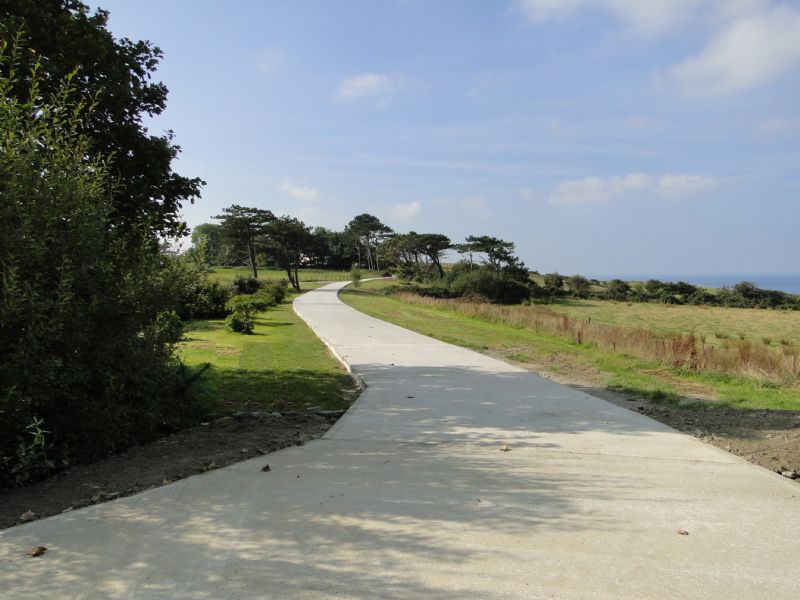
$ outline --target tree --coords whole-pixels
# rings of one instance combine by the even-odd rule
[[[199,262],[208,265],[217,265],[221,264],[220,260],[222,241],[222,237],[221,224],[204,223],[197,226],[192,230],[191,235],[192,250],[195,254]]]
[[[222,239],[227,242],[238,251],[246,254],[254,278],[257,278],[257,243],[269,224],[276,219],[270,210],[239,206],[235,204],[224,209],[222,214],[213,218],[221,220],[220,229]]]
[[[88,136],[93,154],[110,158],[109,175],[119,183],[113,191],[111,219],[115,227],[138,234],[140,224],[159,235],[172,236],[183,235],[186,230],[179,213],[182,204],[198,198],[204,181],[182,176],[172,171],[172,163],[180,151],[171,131],[163,135],[151,135],[141,121],[144,115],[158,115],[165,109],[168,90],[164,83],[152,81],[152,76],[162,56],[161,49],[149,42],[114,38],[107,28],[109,12],[101,10],[90,13],[88,7],[78,0],[3,0],[0,4],[0,41],[11,42],[21,29],[30,51],[20,54],[16,80],[7,93],[24,102],[31,82],[31,67],[37,60],[39,65],[38,82],[42,96],[50,96],[58,89],[64,79],[77,69],[79,73],[70,80],[77,96],[94,99],[94,110],[81,121],[78,133]],[[8,76],[10,65],[4,65],[4,74]]]
[[[367,268],[372,269],[380,269],[380,262],[377,252],[378,244],[394,232],[391,228],[384,224],[376,217],[370,214],[364,213],[353,218],[348,224],[345,231],[355,245],[358,252],[358,260],[360,267],[362,263],[362,249],[366,251],[367,264]]]
[[[427,257],[436,269],[440,278],[444,277],[444,273],[441,262],[442,257],[445,252],[452,247],[452,243],[448,237],[442,234],[418,234],[417,240],[419,251]]]
[[[310,250],[314,240],[310,230],[303,222],[293,217],[283,216],[272,220],[264,229],[267,251],[275,258],[277,263],[286,271],[290,283],[296,291],[300,291],[298,270],[304,258]]]
[[[501,239],[489,236],[468,236],[465,243],[457,246],[459,253],[470,255],[470,264],[472,264],[472,254],[482,254],[482,262],[497,273],[503,271],[517,281],[528,281],[529,272],[524,263],[514,254],[515,244]]]
[[[15,69],[19,56],[4,45],[0,51],[0,292],[0,487],[29,479],[66,464],[103,456],[185,424],[197,407],[187,394],[189,380],[174,351],[183,329],[174,311],[176,260],[160,254],[151,230],[141,223],[124,233],[115,224],[113,177],[102,157],[93,156],[91,139],[80,133],[87,111],[67,82],[49,96],[42,96],[35,74],[26,100],[19,99],[21,81]]]

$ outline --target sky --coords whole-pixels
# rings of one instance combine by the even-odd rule
[[[189,226],[206,222],[230,204],[255,206],[298,217],[310,225],[341,230],[353,216],[368,211],[398,231],[441,232],[460,242],[467,235],[492,235],[512,241],[529,267],[544,272],[615,275],[800,273],[800,0],[383,0],[313,1],[89,0],[110,12],[110,29],[116,36],[152,40],[166,54],[155,76],[170,88],[167,110],[147,124],[155,134],[172,128],[182,152],[174,170],[207,181],[201,200],[183,208]]]

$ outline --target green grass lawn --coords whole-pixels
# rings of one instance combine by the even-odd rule
[[[196,390],[213,415],[218,416],[237,410],[263,410],[272,411],[303,410],[312,406],[319,406],[326,410],[346,409],[355,396],[354,383],[340,363],[330,353],[324,345],[293,311],[290,298],[287,302],[261,315],[252,335],[242,335],[227,330],[223,320],[197,320],[192,322],[179,351],[187,365],[196,367],[208,362],[211,366],[196,384]]]
[[[350,271],[346,271],[319,269],[301,269],[298,274],[300,282],[327,282],[348,280],[351,278]],[[236,276],[243,276],[248,277],[252,275],[250,267],[244,266],[240,267],[213,267],[207,276],[213,281],[232,282]],[[259,279],[267,280],[286,279],[286,271],[275,269],[258,268],[258,275]],[[380,276],[379,272],[362,270],[362,277],[364,278]]]
[[[568,340],[536,334],[534,331],[460,315],[446,309],[411,305],[392,297],[378,294],[374,290],[392,283],[369,281],[356,290],[348,289],[340,295],[346,303],[370,315],[450,343],[488,353],[521,363],[535,363],[555,372],[560,370],[595,374],[606,387],[656,399],[675,400],[682,395],[701,394],[713,396],[720,405],[736,408],[800,409],[800,389],[783,387],[750,378],[712,373],[688,373],[658,365],[584,344],[580,345]],[[612,319],[614,304],[620,310],[629,307],[616,303],[605,303],[606,318]],[[783,316],[772,311],[751,311],[769,318]],[[740,309],[719,309],[738,313]],[[619,319],[631,325],[622,315]],[[707,309],[685,307],[700,311]]]

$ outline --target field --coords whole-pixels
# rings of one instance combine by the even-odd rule
[[[366,282],[359,290],[349,290],[341,295],[345,302],[371,315],[451,343],[475,349],[555,375],[564,374],[598,385],[649,398],[677,402],[680,397],[712,398],[717,406],[735,408],[800,410],[800,390],[797,386],[778,383],[768,378],[742,374],[695,371],[669,366],[624,352],[614,352],[593,343],[578,343],[574,338],[557,335],[544,329],[539,331],[520,325],[503,323],[509,314],[527,316],[524,311],[533,311],[536,307],[497,308],[498,315],[459,314],[457,303],[407,297],[403,300],[374,293],[375,288],[386,286],[386,282]],[[646,331],[688,333],[695,327],[695,333],[701,335],[700,326],[708,328],[709,336],[716,338],[714,331],[731,331],[732,343],[737,343],[739,331],[752,340],[768,335],[773,339],[785,338],[791,344],[797,343],[796,321],[800,315],[763,310],[713,309],[694,307],[667,307],[662,313],[660,305],[631,306],[610,302],[576,302],[548,306],[546,311],[573,312],[571,316],[584,317],[615,326],[623,338],[627,329],[637,327]],[[770,355],[783,356],[779,349],[773,349]]]
[[[600,300],[566,300],[562,302],[540,305],[575,318],[588,319],[598,323],[628,327],[640,327],[659,333],[676,332],[693,334],[706,337],[707,341],[721,343],[729,339],[741,339],[767,345],[776,348],[782,345],[800,346],[800,313],[795,311],[729,308],[702,306],[688,306],[648,303],[629,303]]]
[[[346,409],[355,393],[351,379],[341,364],[330,354],[325,346],[293,312],[290,297],[289,301],[259,316],[253,335],[242,335],[227,330],[223,320],[197,320],[192,322],[180,350],[181,356],[189,366],[196,368],[206,363],[211,365],[196,385],[198,392],[214,415],[223,415],[235,410],[300,411],[312,406],[319,406],[326,410]]]

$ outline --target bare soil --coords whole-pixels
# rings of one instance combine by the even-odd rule
[[[74,467],[40,482],[18,488],[0,491],[0,530],[20,523],[131,495],[187,477],[290,446],[300,445],[325,433],[338,417],[286,412],[282,413],[235,413],[238,417],[226,417],[185,430],[98,462]]]
[[[565,356],[553,356],[545,363],[520,363],[523,367],[551,380],[570,386],[617,405],[642,414],[763,467],[779,473],[800,473],[800,411],[731,409],[719,406],[703,387],[672,380],[684,396],[679,403],[663,402],[612,390],[603,385],[603,375],[598,371],[575,363]],[[795,480],[800,483],[800,476]]]

